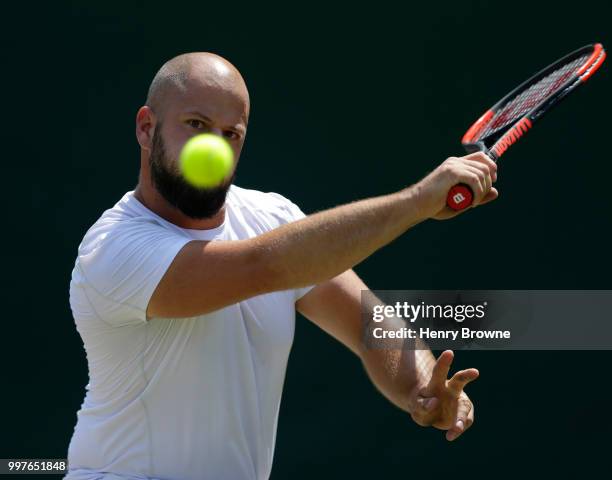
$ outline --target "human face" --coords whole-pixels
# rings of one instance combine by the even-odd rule
[[[190,80],[182,91],[177,91],[168,99],[163,114],[163,120],[158,117],[153,136],[149,161],[151,176],[154,186],[167,201],[187,216],[194,219],[210,218],[218,212],[224,203],[227,192],[235,176],[236,168],[245,138],[248,114],[248,93],[241,91],[240,86],[224,85],[220,82],[209,82]],[[180,173],[178,162],[180,151],[185,142],[193,136],[202,133],[211,133],[221,136],[227,140],[234,153],[235,162],[230,177],[223,185],[210,189],[199,189],[188,184]]]

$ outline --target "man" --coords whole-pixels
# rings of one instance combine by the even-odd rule
[[[70,287],[71,308],[87,354],[90,379],[69,449],[69,479],[267,479],[271,470],[279,406],[288,355],[292,344],[296,309],[359,356],[372,381],[390,401],[410,414],[416,423],[446,430],[447,440],[454,440],[473,424],[474,410],[462,388],[479,375],[477,369],[464,370],[447,379],[453,353],[447,350],[436,361],[428,350],[368,350],[361,344],[361,291],[367,288],[351,268],[417,223],[429,218],[445,219],[457,215],[445,206],[446,194],[455,183],[468,183],[475,193],[474,206],[496,199],[496,165],[481,153],[447,160],[420,182],[397,193],[351,203],[306,217],[295,204],[278,194],[242,189],[229,182],[213,190],[198,190],[184,182],[176,165],[181,147],[192,135],[207,132],[226,137],[238,160],[246,136],[250,97],[241,75],[228,61],[210,53],[191,53],[169,60],[154,77],[145,105],[136,114],[136,135],[142,151],[139,183],[89,229],[79,247]]]

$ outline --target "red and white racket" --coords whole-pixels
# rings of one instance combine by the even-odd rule
[[[462,138],[462,144],[468,153],[482,151],[495,161],[513,144],[527,132],[541,117],[570,93],[588,80],[604,61],[606,54],[601,44],[597,43],[580,48],[550,65],[533,76],[513,90],[482,115],[468,130]],[[455,211],[463,210],[472,204],[473,192],[467,184],[457,184],[448,192],[447,205]]]

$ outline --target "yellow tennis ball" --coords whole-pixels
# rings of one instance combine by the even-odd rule
[[[189,183],[198,188],[212,188],[221,184],[232,170],[233,164],[233,152],[227,141],[218,135],[210,134],[200,134],[189,139],[182,148],[179,159],[181,171],[184,177]]]

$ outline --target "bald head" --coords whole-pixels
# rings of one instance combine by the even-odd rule
[[[200,219],[215,215],[223,204],[229,183],[210,192],[195,188],[186,183],[180,172],[180,153],[186,142],[195,135],[206,133],[217,135],[225,139],[234,152],[234,167],[230,179],[234,175],[245,140],[249,113],[249,96],[244,80],[236,68],[226,60],[214,54],[201,52],[180,55],[166,62],[156,74],[149,89],[146,104],[139,109],[136,116],[136,136],[141,147],[141,177],[138,191],[152,202],[178,209],[186,217]]]
[[[244,105],[247,119],[250,107],[249,94],[245,83],[239,71],[229,62],[216,54],[205,52],[194,52],[180,55],[166,62],[156,74],[149,88],[146,103],[159,118],[163,118],[169,103],[177,100],[189,93],[199,91],[209,96],[225,96],[236,100]],[[211,98],[215,102],[218,98]]]

